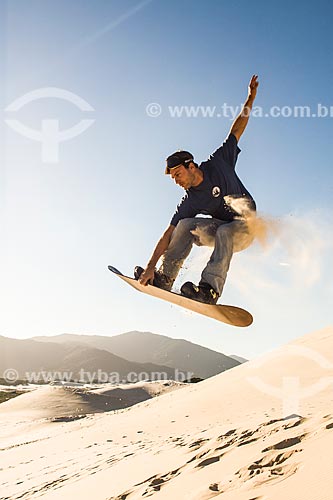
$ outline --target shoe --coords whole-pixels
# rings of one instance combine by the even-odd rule
[[[211,285],[205,282],[200,282],[198,286],[195,285],[191,282],[187,282],[182,285],[181,290],[181,295],[194,300],[208,304],[215,305],[219,297],[218,293],[214,289]]]
[[[167,276],[159,271],[154,270],[154,273],[153,286],[169,291],[171,290],[173,283],[173,281]],[[134,278],[138,281],[140,277],[144,270],[141,266],[136,266],[134,270]]]

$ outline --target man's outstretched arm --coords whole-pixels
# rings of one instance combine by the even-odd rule
[[[176,226],[170,225],[166,230],[158,242],[150,259],[144,271],[140,277],[139,282],[144,285],[148,285],[148,283],[153,281],[154,275],[155,267],[159,259],[164,253],[167,249],[169,245],[171,238],[173,232]]]
[[[230,130],[230,134],[234,135],[238,142],[247,125],[255,97],[257,92],[257,88],[259,84],[258,80],[258,75],[253,75],[250,81],[248,89],[248,96],[246,101],[244,104],[241,112],[235,120]]]

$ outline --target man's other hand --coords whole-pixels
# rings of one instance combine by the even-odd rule
[[[138,281],[139,281],[139,283],[145,286],[146,286],[149,284],[153,284],[154,276],[155,269],[147,268],[146,268],[142,273]]]

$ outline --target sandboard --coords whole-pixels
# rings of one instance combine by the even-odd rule
[[[215,305],[207,304],[190,299],[174,292],[170,292],[148,284],[146,287],[133,278],[124,275],[113,266],[108,266],[109,270],[138,291],[142,292],[160,299],[165,300],[171,303],[185,308],[189,310],[209,317],[233,326],[244,327],[251,325],[253,321],[252,315],[247,311],[241,308],[229,305],[223,305],[217,304]]]

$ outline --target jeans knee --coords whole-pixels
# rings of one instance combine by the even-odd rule
[[[216,235],[219,236],[233,237],[232,236],[233,234],[235,229],[232,222],[224,224],[223,224],[218,227],[216,231]]]
[[[195,222],[195,218],[184,218],[186,219],[181,219],[178,223],[176,227],[176,231],[185,233],[189,232],[193,229],[194,229],[196,221]]]
[[[191,231],[195,226],[192,218],[186,218],[188,219],[183,219],[179,221],[172,235],[167,252],[170,252],[170,249],[174,250],[179,248],[185,247],[193,242],[194,237]]]
[[[238,252],[245,249],[252,243],[254,238],[249,232],[247,225],[240,221],[234,221],[219,227],[217,231],[217,235],[219,236],[220,240],[232,242],[233,246],[233,252]]]

